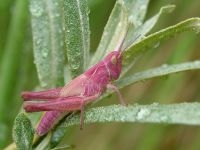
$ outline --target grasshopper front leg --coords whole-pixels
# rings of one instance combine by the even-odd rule
[[[116,86],[112,84],[108,84],[107,87],[108,88],[114,90],[117,94],[119,98],[121,104],[125,106],[127,105],[124,100],[119,90]]]

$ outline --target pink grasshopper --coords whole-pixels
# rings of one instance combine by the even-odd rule
[[[121,95],[117,87],[112,84],[111,82],[118,79],[120,75],[122,66],[122,46],[124,42],[124,37],[123,39],[114,51],[110,52],[105,58],[82,74],[77,77],[67,84],[62,88],[57,88],[44,91],[34,92],[22,92],[21,96],[24,100],[24,108],[26,112],[33,112],[46,111],[42,117],[37,127],[36,132],[40,136],[45,134],[61,119],[65,116],[68,111],[80,110],[81,114],[80,115],[80,124],[82,128],[83,122],[83,118],[84,106],[98,98],[107,88],[112,89],[116,91],[120,99],[121,105],[125,105]],[[33,101],[44,101],[37,103]]]

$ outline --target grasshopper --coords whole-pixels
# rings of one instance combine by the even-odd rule
[[[96,100],[107,88],[116,91],[119,97],[121,105],[126,105],[117,87],[111,83],[112,81],[117,80],[120,76],[122,65],[122,53],[124,49],[122,51],[122,46],[124,42],[126,35],[122,38],[119,44],[114,51],[110,52],[105,58],[98,63],[87,70],[82,74],[77,77],[63,87],[47,90],[46,91],[30,92],[29,91],[21,93],[21,96],[24,100],[24,104],[23,106],[26,112],[33,112],[46,111],[42,117],[36,129],[36,133],[40,136],[45,134],[57,124],[59,120],[63,118],[69,111],[73,111],[78,110],[80,111],[80,125],[82,129],[84,119],[83,118],[84,107],[89,103]]]

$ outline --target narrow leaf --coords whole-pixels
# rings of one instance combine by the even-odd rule
[[[129,19],[129,23],[130,21],[133,25],[135,29],[136,28],[140,26],[143,22],[144,21],[148,6],[149,0],[124,0],[124,3],[128,10]]]
[[[67,129],[65,129],[55,128],[55,129],[52,134],[50,142],[50,147],[53,148],[58,145],[61,140],[62,140],[64,136],[67,131]]]
[[[32,149],[32,144],[34,132],[34,130],[29,119],[28,118],[24,113],[20,113],[20,115],[19,113],[15,119],[13,130],[13,138],[16,144],[18,149],[23,150],[28,150]]]
[[[136,30],[140,29],[143,25],[143,24],[147,10],[148,6],[149,0],[125,0],[125,4],[128,10],[129,17],[128,19],[129,23],[129,27],[127,36],[125,41],[124,46],[125,49],[131,45],[136,39],[138,40],[146,33],[141,33],[141,32]],[[150,24],[152,25],[146,27],[145,29],[149,31],[150,29],[151,31],[151,26],[154,26],[154,24]]]
[[[125,106],[117,105],[93,108],[86,110],[84,116],[84,123],[86,124],[97,123],[118,122],[129,122],[133,123],[140,122],[145,123],[143,122],[150,123],[156,123],[179,124],[196,125],[200,125],[200,103],[187,103],[173,104],[167,105],[155,103],[154,104],[148,105],[130,105],[126,107]],[[74,125],[79,125],[80,123],[80,115],[76,114],[73,118],[67,118],[67,120],[59,127],[68,127]]]
[[[179,64],[169,65],[165,64],[160,67],[155,68],[151,69],[141,72],[136,73],[132,76],[127,77],[123,78],[115,83],[120,87],[118,88],[122,88],[129,85],[133,84],[137,82],[142,81],[153,78],[158,77],[169,75],[173,73],[179,73],[177,72],[187,71],[191,70],[191,71],[196,69],[200,69],[200,61],[194,61],[192,62],[183,63]]]
[[[93,58],[90,64],[91,65],[95,64],[96,63],[102,59],[105,55],[111,51],[113,51],[119,43],[121,39],[126,32],[129,25],[129,29],[133,30],[143,23],[143,21],[146,13],[149,1],[150,0],[118,0],[115,5],[112,11],[108,21],[104,29],[104,31],[101,40]],[[129,23],[132,22],[132,26],[130,29]]]
[[[50,148],[49,144],[50,142],[51,134],[47,134],[47,136],[33,149],[36,150],[49,150]]]
[[[64,6],[65,26],[65,37],[67,52],[68,61],[69,65],[69,68],[71,72],[72,77],[74,77],[80,74],[85,70],[88,65],[89,51],[90,44],[89,37],[90,39],[89,22],[88,15],[89,11],[88,9],[86,0],[64,0]]]
[[[137,38],[138,41],[139,39],[144,37],[155,25],[158,21],[158,20],[163,13],[169,13],[173,11],[175,7],[175,5],[169,5],[161,7],[158,13],[146,21],[142,24],[139,25],[141,26],[135,27],[134,22],[134,20],[129,20],[132,25],[133,23],[133,27],[129,29],[127,37],[124,46],[125,44],[125,47],[129,48],[130,46],[134,44],[134,42],[136,39]],[[140,36],[140,38],[138,38],[136,37]]]
[[[31,0],[30,3],[30,7],[32,22],[33,45],[34,49],[34,57],[37,70],[41,86],[44,87],[51,87],[63,85],[64,60],[64,53],[63,49],[64,43],[63,31],[62,20],[62,1],[46,0],[43,1],[39,0]]]
[[[131,62],[135,60],[133,59],[140,54],[145,52],[149,49],[158,45],[159,45],[159,43],[172,37],[180,33],[187,31],[194,31],[197,33],[199,33],[200,29],[200,18],[193,18],[186,20],[179,23],[173,26],[171,26],[162,30],[161,30],[146,37],[140,41],[135,43],[131,48],[124,52],[123,59],[123,64],[128,66],[129,63],[131,66]]]
[[[99,45],[90,63],[90,65],[93,65],[99,61],[107,54],[111,51],[113,51],[122,39],[121,38],[123,34],[124,36],[126,32],[128,27],[128,14],[127,9],[124,5],[123,1],[122,0],[118,0],[115,5],[110,16],[108,21],[104,29],[104,31]]]
[[[200,61],[195,61],[191,62],[183,63],[179,64],[169,65],[165,64],[159,67],[155,68],[140,72],[136,73],[132,76],[124,77],[119,80],[115,81],[115,83],[119,89],[123,88],[127,86],[135,83],[140,81],[144,81],[149,79],[164,76],[169,75],[173,73],[178,73],[184,71],[188,71],[193,70],[200,69]],[[93,103],[95,103],[104,98],[110,94],[114,92],[115,91],[108,91],[100,97],[101,98],[97,100]]]
[[[130,26],[130,29],[128,33],[127,38],[125,42],[124,47],[128,49],[132,46],[133,46],[135,42],[139,41],[144,37],[145,37],[148,32],[154,27],[160,17],[163,13],[169,13],[173,11],[175,7],[175,5],[169,5],[161,7],[159,12],[151,18],[144,22],[144,24],[143,24],[137,28]],[[137,60],[137,57],[134,57],[136,58],[131,61],[133,62],[129,62],[128,66],[123,68],[123,70],[121,74],[121,77],[125,75],[126,74],[128,70],[130,70],[133,65],[134,65]],[[133,24],[132,21],[131,24]]]
[[[76,147],[73,145],[65,145],[61,146],[51,149],[52,150],[61,150],[74,149]]]

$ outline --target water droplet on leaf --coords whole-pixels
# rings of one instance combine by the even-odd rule
[[[158,106],[160,104],[157,102],[155,102],[151,105],[154,106]]]
[[[36,17],[40,17],[43,13],[44,12],[42,8],[36,7],[32,7],[30,10],[31,14]]]
[[[166,122],[165,123],[169,121],[169,117],[165,115],[162,115],[160,118],[161,123],[162,122]]]
[[[168,67],[168,64],[164,64],[160,67],[164,68]]]
[[[160,44],[160,42],[159,42],[155,43],[156,44],[152,47],[154,48],[158,48]]]
[[[42,55],[45,59],[48,55],[48,54],[45,50],[43,53],[42,51]]]
[[[147,117],[151,112],[149,109],[145,108],[140,108],[140,109],[137,114],[136,118],[137,120],[141,120]]]
[[[145,10],[147,5],[141,5],[140,7],[140,11]]]

